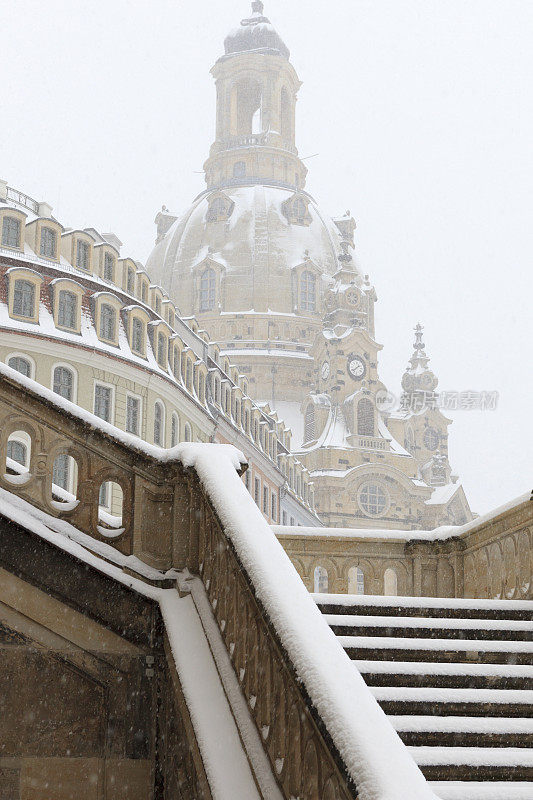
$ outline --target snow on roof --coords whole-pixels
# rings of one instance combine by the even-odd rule
[[[450,500],[461,487],[461,484],[457,483],[452,483],[441,486],[435,487],[431,496],[425,503],[427,505],[446,504]]]

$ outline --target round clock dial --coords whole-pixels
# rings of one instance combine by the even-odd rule
[[[348,304],[352,306],[356,306],[358,302],[358,295],[356,290],[352,289],[346,292],[346,300]]]
[[[363,359],[359,356],[352,354],[348,358],[347,369],[350,376],[355,380],[362,380],[366,373],[366,365]]]
[[[323,380],[327,380],[329,376],[330,372],[330,365],[328,361],[324,361],[322,364],[321,369],[321,376]]]

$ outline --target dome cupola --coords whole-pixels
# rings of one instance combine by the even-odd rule
[[[239,27],[232,30],[225,39],[224,44],[226,56],[239,53],[260,51],[282,56],[288,60],[290,56],[289,50],[267,17],[263,15],[263,3],[259,0],[253,0],[252,5],[252,15],[242,20]]]

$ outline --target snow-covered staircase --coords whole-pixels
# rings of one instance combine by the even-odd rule
[[[355,664],[437,795],[446,800],[533,800],[533,606],[532,602],[457,600],[334,595],[315,595],[315,599],[332,629]]]

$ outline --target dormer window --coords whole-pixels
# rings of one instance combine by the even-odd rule
[[[304,226],[309,226],[312,221],[308,208],[308,201],[305,195],[299,194],[295,194],[282,204],[282,210],[289,223]]]
[[[168,357],[167,346],[167,339],[164,334],[160,333],[158,335],[157,355],[157,359],[160,366],[165,370],[167,366]]]
[[[105,303],[103,303],[100,310],[100,338],[110,341],[115,341],[116,316],[115,308]]]
[[[213,309],[215,305],[215,300],[216,278],[215,272],[211,267],[206,267],[206,269],[202,272],[200,282],[200,311],[208,311]]]
[[[316,311],[316,277],[314,273],[308,270],[302,272],[300,279],[300,308],[303,310],[312,311]]]
[[[33,319],[35,315],[35,285],[29,281],[23,280],[16,280],[14,285],[13,306],[13,315]]]
[[[146,303],[147,297],[147,284],[145,280],[141,284],[141,300]]]
[[[72,292],[65,290],[59,291],[57,321],[58,325],[64,328],[75,330],[77,329],[77,296]]]
[[[104,262],[103,276],[106,281],[114,282],[115,268],[115,257],[110,253],[105,253]]]
[[[155,310],[158,315],[161,315],[161,299],[160,297],[156,297],[155,306]]]
[[[132,332],[131,349],[140,354],[144,354],[145,329],[144,323],[138,317],[134,317],[132,321]]]
[[[206,221],[210,223],[227,220],[231,214],[234,206],[234,203],[226,196],[222,194],[219,194],[211,199],[206,215]]]
[[[11,248],[20,248],[21,230],[21,221],[13,217],[4,216],[2,223],[2,245]]]
[[[126,291],[130,294],[134,294],[135,280],[135,273],[133,268],[128,268],[127,273],[127,280]]]
[[[76,266],[80,269],[89,270],[90,260],[90,253],[89,244],[85,241],[78,239],[76,249]]]
[[[45,257],[54,259],[56,258],[57,238],[56,231],[48,227],[43,227],[41,230],[40,255]]]

